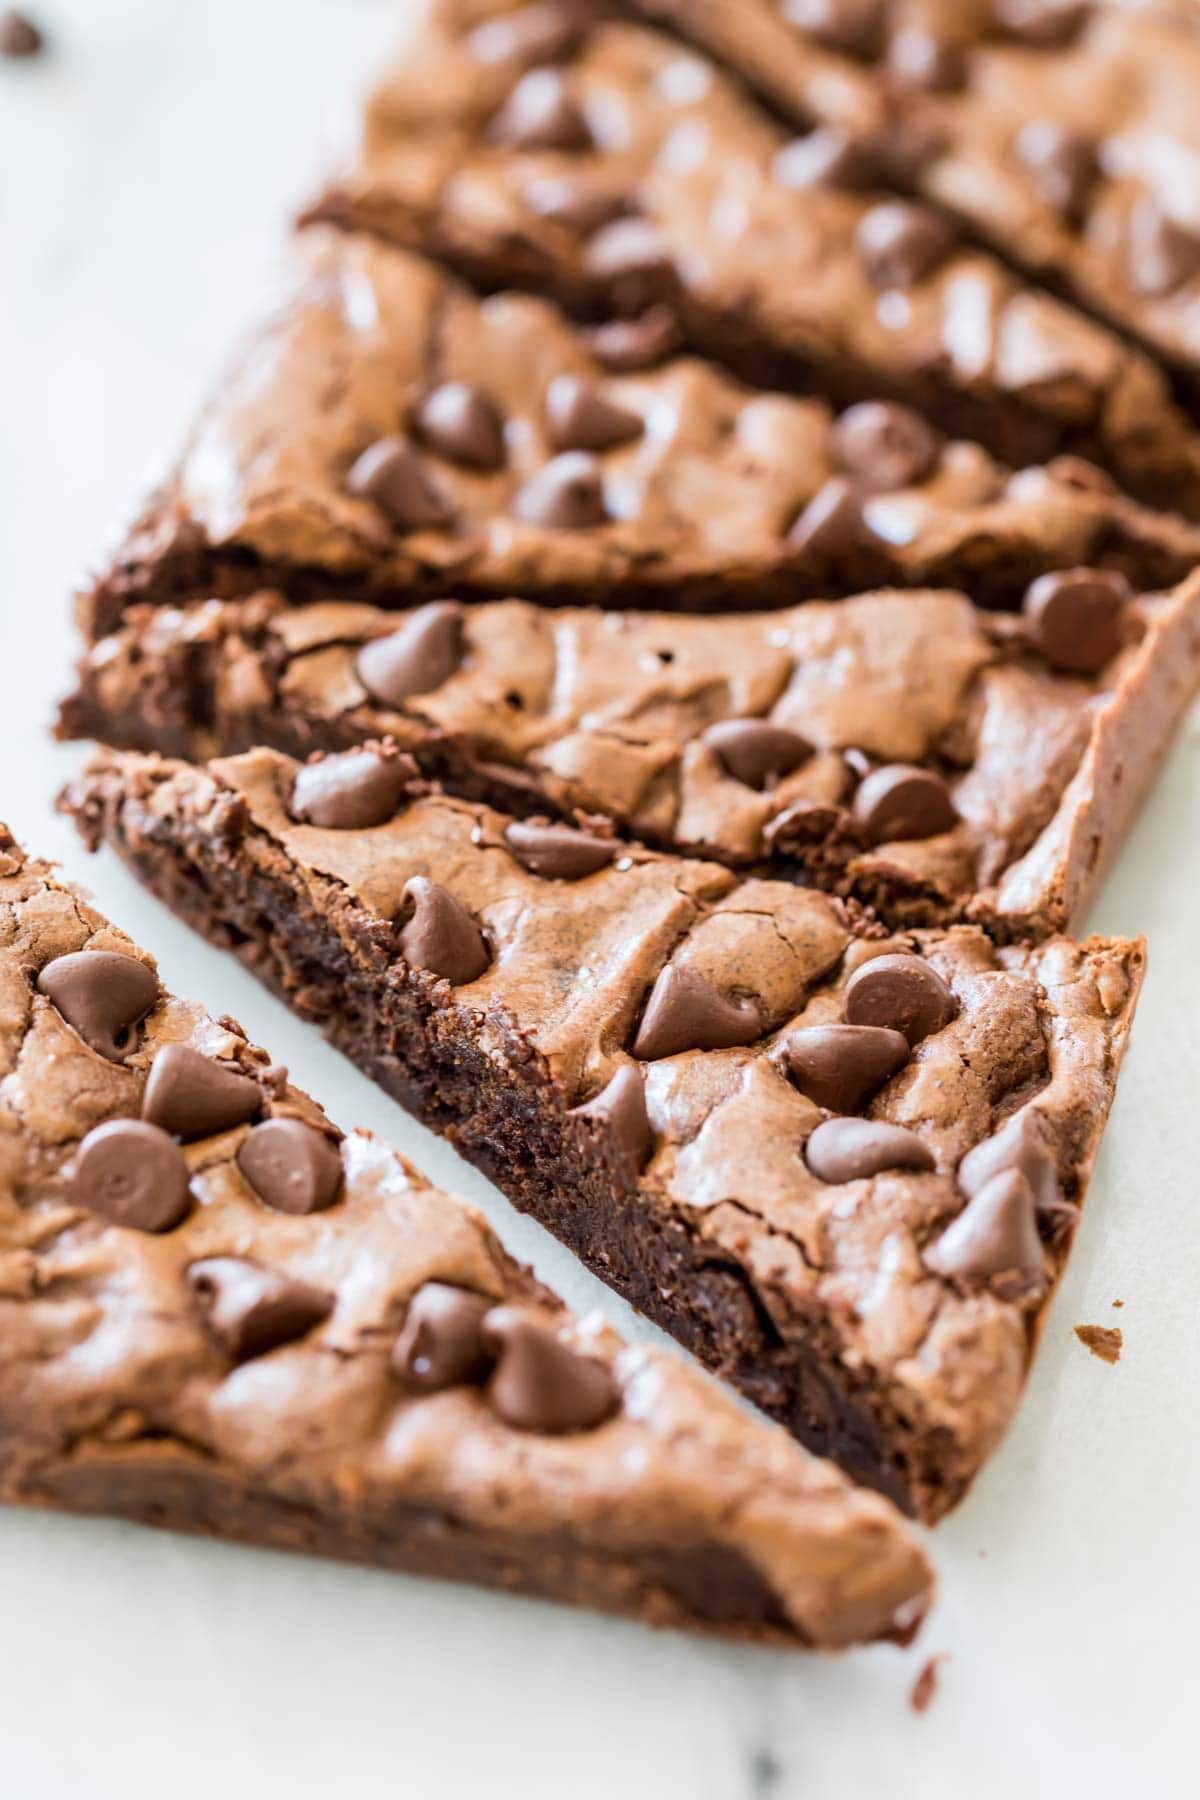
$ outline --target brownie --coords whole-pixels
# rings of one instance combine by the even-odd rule
[[[1146,344],[1196,392],[1200,384],[1200,214],[1193,199],[1200,146],[1200,15],[1191,0],[966,4],[959,0],[922,0],[885,7],[874,0],[793,5],[784,0],[639,0],[639,10],[683,33],[740,74],[804,134],[808,159],[868,158],[954,214],[968,231],[1040,279]]]
[[[566,19],[557,33],[545,27],[549,14],[575,14],[575,8],[497,6],[494,0],[442,0],[366,105],[341,165],[308,215],[367,229],[445,257],[485,286],[536,285],[584,316],[664,310],[692,345],[769,387],[803,385],[839,403],[885,398],[915,404],[951,435],[977,438],[1015,467],[1071,451],[1111,468],[1128,488],[1196,513],[1200,505],[1200,437],[1155,358],[971,242],[947,212],[905,196],[891,175],[860,167],[853,151],[829,165],[714,64],[660,32],[627,19]]]
[[[279,586],[296,599],[324,595],[402,606],[437,593],[726,611],[875,586],[968,582],[983,603],[1014,606],[1027,582],[1046,569],[1092,562],[1120,568],[1142,586],[1166,585],[1200,562],[1200,528],[1121,496],[1096,468],[1068,459],[1014,473],[968,442],[949,441],[910,410],[873,401],[835,416],[823,401],[749,389],[698,358],[669,355],[641,370],[612,373],[553,305],[515,292],[480,299],[428,261],[379,242],[316,228],[302,235],[283,302],[246,348],[204,413],[174,473],[80,605],[89,639],[114,628],[127,605]]]
[[[1069,1248],[1141,982],[1142,944],[1097,938],[1001,948],[975,925],[889,935],[829,895],[557,826],[540,826],[425,790],[401,752],[366,748],[302,765],[264,749],[202,767],[102,753],[63,798],[89,841],[108,840],[157,894],[212,941],[229,948],[399,1100],[440,1131],[611,1284],[818,1452],[927,1520],[959,1499],[1013,1416],[1045,1310]]]
[[[626,1344],[596,1317],[581,1322],[503,1250],[479,1214],[431,1187],[405,1160],[362,1131],[344,1135],[234,1023],[163,991],[148,955],[1,833],[0,1058],[0,1496],[469,1581],[781,1645],[837,1646],[856,1639],[911,1636],[930,1594],[929,1568],[892,1510],[745,1413],[678,1357]]]
[[[955,591],[878,592],[771,613],[705,617],[547,608],[512,599],[469,608],[444,600],[399,615],[349,601],[288,605],[281,595],[130,609],[121,628],[84,656],[80,690],[64,705],[61,730],[120,746],[199,758],[265,744],[301,757],[389,736],[449,791],[528,815],[585,816],[621,833],[819,886],[874,906],[893,925],[973,919],[1006,938],[1069,928],[1081,919],[1200,674],[1200,575],[1168,594],[1133,597],[1115,572],[1076,570],[1037,578],[1020,618],[978,610]]]

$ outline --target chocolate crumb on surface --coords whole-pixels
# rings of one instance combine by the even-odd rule
[[[34,20],[16,9],[6,9],[0,15],[0,57],[12,60],[30,59],[40,54],[45,48],[44,34]]]
[[[941,1664],[948,1659],[949,1652],[941,1652],[930,1656],[922,1665],[916,1677],[910,1692],[909,1703],[914,1712],[922,1714],[928,1709],[936,1695],[939,1681]]]
[[[1093,1355],[1110,1364],[1114,1364],[1119,1361],[1123,1346],[1123,1335],[1121,1329],[1084,1324],[1074,1326],[1074,1333]]]

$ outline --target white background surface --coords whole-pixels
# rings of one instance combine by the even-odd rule
[[[1094,926],[1150,936],[1151,976],[1080,1238],[1020,1420],[967,1504],[933,1539],[942,1596],[918,1646],[824,1661],[701,1644],[543,1605],[86,1521],[0,1514],[0,1800],[323,1800],[646,1797],[681,1800],[942,1796],[1193,1796],[1200,1792],[1197,1710],[1200,1513],[1197,1116],[1200,967],[1194,940],[1200,879],[1200,733],[1193,719],[1106,892]],[[60,858],[116,919],[157,954],[166,982],[238,1017],[344,1125],[370,1125],[488,1210],[508,1242],[573,1300],[647,1331],[554,1245],[231,964],[179,927],[106,856],[88,863],[51,799],[80,753],[48,744],[47,728],[70,661],[67,592],[156,472],[260,292],[281,244],[285,208],[305,190],[328,97],[353,86],[388,40],[400,0],[38,0],[55,52],[39,65],[0,65],[0,809],[28,845]],[[1122,1325],[1127,1349],[1116,1369],[1091,1358],[1070,1331],[1080,1321]],[[949,1651],[931,1710],[914,1716],[906,1695],[925,1656]]]

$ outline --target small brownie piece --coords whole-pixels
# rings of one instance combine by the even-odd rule
[[[627,1345],[595,1319],[582,1323],[503,1250],[479,1214],[429,1186],[408,1163],[364,1132],[344,1136],[234,1024],[162,991],[145,954],[0,830],[0,987],[5,995],[0,1035],[0,1499],[143,1521],[602,1607],[654,1622],[797,1646],[912,1635],[930,1594],[929,1568],[891,1509],[743,1412],[679,1358]]]
[[[638,11],[675,29],[741,75],[801,132],[794,160],[836,141],[844,167],[852,156],[913,184],[1006,257],[1140,340],[1200,390],[1200,225],[1190,173],[1200,152],[1200,15],[1191,0],[1153,0],[1153,5],[1076,4],[1069,0],[1024,0],[981,7],[945,0],[868,7],[879,28],[869,42],[829,32],[827,17],[856,14],[856,6],[797,5],[778,0],[638,0]]]
[[[306,766],[263,749],[204,768],[102,754],[63,799],[90,841],[107,838],[154,891],[214,942],[228,946],[396,1097],[439,1130],[622,1293],[821,1453],[924,1518],[937,1518],[960,1497],[1013,1416],[1047,1300],[1065,1260],[1141,983],[1142,946],[1110,939],[1001,948],[976,926],[888,935],[823,893],[628,846],[599,867],[590,833],[567,864],[561,826],[551,844],[490,808],[420,792],[370,829],[308,823]]]
[[[79,690],[63,707],[63,732],[194,759],[267,745],[301,757],[389,736],[449,791],[525,814],[588,818],[655,844],[767,870],[871,903],[892,924],[930,924],[967,916],[1008,938],[1070,928],[1082,917],[1200,674],[1200,575],[1166,596],[1132,596],[1119,572],[1079,569],[1037,578],[1019,617],[976,610],[961,593],[887,591],[769,613],[705,617],[549,609],[511,600],[465,608],[442,600],[400,615],[345,601],[290,606],[278,595],[129,610],[121,628],[84,656]]]
[[[968,580],[982,603],[1015,606],[1027,581],[1051,568],[1104,561],[1144,586],[1166,585],[1200,562],[1200,528],[1140,506],[1112,490],[1099,471],[1066,460],[1014,475],[973,444],[949,442],[906,407],[869,402],[835,417],[824,402],[749,389],[697,359],[676,357],[642,370],[612,373],[552,305],[511,292],[482,301],[424,259],[373,240],[316,229],[302,235],[284,305],[250,343],[205,412],[175,472],[81,606],[89,639],[114,628],[126,604],[278,586],[298,599],[321,593],[401,606],[436,593],[694,609],[773,605],[885,583],[934,585]]]
[[[586,317],[666,309],[691,345],[771,387],[802,384],[839,402],[890,399],[914,404],[951,435],[974,437],[1016,467],[1072,451],[1110,468],[1130,489],[1196,514],[1200,509],[1200,437],[1153,357],[963,239],[949,216],[883,182],[872,186],[858,159],[810,152],[713,64],[654,29],[619,18],[565,35],[549,63],[531,70],[519,52],[498,53],[494,0],[443,0],[366,107],[349,159],[308,215],[365,228],[446,258],[487,287],[535,285]],[[545,208],[546,182],[580,195],[618,196],[625,212],[597,225],[593,214]],[[536,123],[551,92],[587,130],[550,148]],[[474,26],[483,11],[492,14],[490,31]]]

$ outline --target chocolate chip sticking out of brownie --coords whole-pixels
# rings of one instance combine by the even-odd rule
[[[909,89],[903,102],[880,62],[833,48],[834,37],[816,32],[810,59],[802,30],[771,4],[667,6],[679,30],[753,46],[735,60],[753,77],[762,64],[774,110],[759,106],[745,84],[666,33],[630,20],[626,8],[582,31],[554,71],[555,88],[590,125],[590,143],[514,153],[495,133],[529,76],[517,59],[480,60],[469,28],[478,6],[445,0],[411,39],[364,109],[350,154],[308,216],[367,230],[450,260],[484,288],[527,286],[554,295],[583,318],[665,307],[689,344],[764,384],[822,392],[839,402],[889,400],[914,405],[951,434],[975,437],[1012,464],[1036,463],[1063,451],[1089,456],[1143,495],[1200,513],[1200,436],[1155,357],[982,245],[971,218],[974,170],[956,143],[944,149],[943,118],[989,121],[968,74],[965,94]],[[1013,221],[992,235],[1039,267],[1038,230],[1076,236],[1048,203],[1046,142],[1031,160],[1002,145]],[[890,186],[863,187],[845,178],[846,160],[831,158],[832,180],[795,179],[794,133],[816,123],[844,131],[870,155],[885,146]],[[624,196],[625,214],[588,231],[527,204],[524,191],[559,175],[565,165],[578,188]],[[1028,86],[1016,79],[992,108],[1028,121],[1037,64],[1074,53],[1019,47],[1034,66]],[[1153,162],[1154,118],[1141,148],[1136,129],[1096,152]],[[1171,223],[1184,229],[1186,178],[1156,175]],[[1065,89],[1081,115],[1101,104],[1087,87],[1089,65]],[[1067,210],[1088,210],[1092,192],[1073,180]],[[793,78],[800,84],[789,103],[777,99]],[[766,46],[782,44],[776,70]]]
[[[936,1518],[958,1500],[1013,1416],[1042,1317],[1072,1236],[1141,980],[1142,946],[1105,938],[1002,947],[975,925],[888,934],[854,908],[814,890],[625,844],[616,859],[567,879],[536,871],[510,844],[511,819],[482,805],[414,789],[387,823],[363,832],[316,827],[293,817],[296,762],[264,749],[203,767],[101,754],[64,799],[90,841],[107,838],[156,892],[215,943],[228,945],[396,1097],[437,1128],[610,1282],[805,1440],[922,1517]],[[473,968],[437,969],[404,953],[408,898],[415,878],[437,887],[486,951]]]
[[[912,1636],[930,1596],[930,1570],[893,1510],[743,1411],[679,1358],[628,1346],[596,1319],[581,1323],[506,1254],[479,1215],[428,1185],[411,1166],[366,1133],[341,1134],[236,1027],[162,990],[147,956],[0,828],[0,982],[6,998],[0,1033],[0,1499],[131,1519],[598,1606],[646,1620],[793,1646]]]
[[[1200,673],[1200,578],[1165,596],[1133,596],[1119,571],[1074,567],[1034,579],[1019,617],[982,612],[955,592],[881,592],[770,613],[707,618],[544,608],[513,600],[462,608],[442,600],[400,615],[346,601],[288,606],[278,594],[177,608],[138,607],[83,659],[80,691],[64,706],[64,730],[126,746],[198,757],[264,744],[298,755],[337,752],[302,769],[291,800],[294,818],[320,826],[371,829],[385,822],[420,775],[527,817],[509,828],[508,846],[529,868],[570,880],[611,862],[624,836],[789,876],[868,903],[901,925],[973,916],[1009,938],[1071,927],[1082,916]],[[390,736],[400,749],[382,759],[352,747]]]
[[[286,303],[248,345],[200,421],[174,474],[81,607],[88,636],[107,633],[130,602],[237,594],[275,583],[298,600],[323,595],[408,607],[435,593],[730,611],[875,586],[968,585],[980,603],[1014,609],[1035,576],[1070,566],[1115,566],[1142,589],[1171,584],[1200,561],[1200,529],[1118,495],[1097,471],[1068,460],[1014,474],[974,444],[947,438],[910,408],[874,399],[834,413],[823,401],[746,387],[695,357],[666,356],[647,367],[615,369],[546,301],[507,292],[481,301],[427,261],[381,243],[316,229],[302,235]],[[455,664],[459,628],[454,602],[424,620],[423,635],[365,678],[393,701],[444,681]]]

